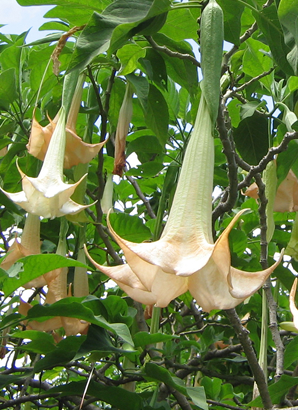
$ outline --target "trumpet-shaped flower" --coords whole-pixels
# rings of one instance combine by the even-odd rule
[[[172,207],[165,228],[161,237],[158,241],[149,243],[132,243],[118,236],[109,223],[109,228],[124,253],[127,264],[114,267],[98,265],[89,257],[96,267],[112,279],[132,298],[142,303],[162,307],[167,306],[171,300],[189,290],[200,306],[206,311],[214,309],[229,309],[236,306],[259,289],[280,261],[266,270],[255,272],[247,272],[231,267],[231,260],[228,240],[228,236],[233,226],[245,210],[240,211],[231,222],[215,243],[213,242],[211,218],[212,214],[212,200],[214,157],[214,143],[212,135],[213,126],[208,110],[204,95],[202,95],[194,128],[185,155]]]
[[[83,141],[76,133],[76,123],[81,101],[84,80],[85,76],[81,76],[79,80],[73,97],[66,124],[66,141],[63,167],[68,169],[75,165],[81,163],[85,164],[90,162],[98,153],[105,143],[105,141],[97,144],[89,144]],[[31,132],[27,148],[30,154],[43,161],[47,152],[53,133],[59,120],[59,112],[52,121],[51,119],[47,126],[43,127],[33,117]]]
[[[22,185],[23,191],[16,193],[9,193],[1,189],[5,194],[9,198],[28,212],[46,218],[53,218],[69,214],[76,214],[90,205],[80,205],[70,199],[76,188],[87,175],[83,176],[79,181],[74,184],[67,184],[63,182],[63,166],[66,136],[65,131],[65,111],[63,107],[60,110],[58,122],[50,142],[41,170],[37,178],[29,177],[23,173],[18,165],[18,169],[22,178]]]

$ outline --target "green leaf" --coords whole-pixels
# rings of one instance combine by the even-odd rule
[[[108,403],[114,407],[120,410],[140,410],[142,407],[142,402],[141,398],[138,394],[130,392],[120,387],[106,386],[100,383],[96,383],[95,381],[91,380],[90,385],[89,383],[87,394],[94,397],[99,400]],[[85,390],[87,381],[83,380],[78,382],[72,382],[52,388],[48,392],[52,393],[57,392],[61,393],[61,396],[76,395],[82,396]]]
[[[90,361],[95,360],[93,359],[99,360],[103,357],[110,353],[115,353],[126,356],[134,361],[139,352],[135,350],[129,350],[121,349],[116,347],[112,344],[111,339],[106,330],[102,328],[97,326],[91,325],[88,330],[87,337],[81,346],[77,354],[77,358],[81,357],[91,352],[95,354],[91,355]]]
[[[119,114],[123,101],[125,93],[125,83],[119,78],[115,78],[114,85],[112,89],[111,94],[109,108],[109,120],[112,127],[116,130],[118,122]]]
[[[5,375],[1,374],[0,377],[0,388],[4,388],[6,386],[12,385],[18,382],[20,382],[24,383],[26,379],[32,375],[32,371],[28,371],[20,375],[13,375],[7,374]]]
[[[187,386],[186,391],[188,395],[196,406],[197,406],[203,410],[208,410],[209,408],[206,398],[205,390],[203,386],[197,386],[195,387],[188,387]]]
[[[163,147],[168,139],[168,130],[169,116],[168,107],[166,102],[161,92],[154,85],[150,84],[147,104],[147,108],[144,112],[145,120],[147,127],[151,129],[156,135],[160,143]]]
[[[297,160],[298,150],[298,144],[296,140],[292,141],[291,140],[289,144],[288,145],[288,149],[284,152],[280,153],[277,158],[277,175],[278,179],[277,186],[279,186],[282,181],[287,177],[288,173]]]
[[[295,337],[286,347],[284,355],[284,368],[286,369],[290,367],[293,363],[297,361],[297,357],[298,341],[298,337]]]
[[[165,24],[159,32],[176,41],[181,41],[187,38],[196,39],[197,35],[198,25],[196,20],[191,13],[189,9],[173,9],[168,15]]]
[[[129,156],[132,152],[139,153],[146,153],[155,154],[153,153],[160,154],[164,152],[164,151],[159,141],[155,136],[149,135],[145,135],[143,136],[135,139],[129,143],[126,151],[126,155]]]
[[[204,376],[200,383],[205,389],[207,397],[213,400],[218,400],[219,396],[221,390],[222,382],[219,378],[213,377],[215,378],[209,378],[211,377]]]
[[[153,363],[146,363],[145,368],[146,375],[155,380],[158,380],[175,389],[181,393],[190,397],[194,402],[198,406],[204,410],[208,410],[208,403],[207,405],[204,389],[203,387],[195,388],[186,388],[183,381],[172,375],[167,369],[157,365]]]
[[[267,152],[269,147],[268,142],[268,120],[263,116],[255,112],[251,117],[246,118],[240,122],[238,128],[234,129],[233,133],[237,149],[245,161],[253,165],[257,165],[259,162]]]
[[[265,54],[269,52],[269,48],[265,44],[251,38],[246,41],[247,47],[243,57],[243,72],[247,74],[252,77],[256,77],[265,72],[271,69],[273,65],[272,59]],[[264,77],[259,80],[270,92],[271,89],[271,85],[273,81],[273,73]]]
[[[175,335],[169,335],[161,333],[149,334],[151,333],[145,332],[137,332],[133,337],[134,342],[136,347],[141,347],[143,348],[150,344],[156,344],[154,343],[164,342],[175,339],[179,339],[179,336]]]
[[[128,170],[125,174],[128,175],[137,176],[141,176],[145,178],[153,177],[157,175],[160,171],[164,169],[164,165],[155,161],[150,161],[152,162],[146,162],[142,164],[137,166],[137,168],[132,168]]]
[[[108,0],[95,0],[97,1],[91,0],[17,0],[18,3],[22,6],[46,5],[58,5],[63,7],[76,8],[97,10],[100,11],[110,3],[110,1]]]
[[[88,267],[88,266],[78,261],[54,254],[42,254],[40,255],[33,255],[22,258],[17,262],[19,277],[8,277],[4,281],[3,287],[3,291],[7,297],[9,295],[14,291],[21,286],[30,281],[46,273],[59,268],[73,266]]]
[[[151,233],[149,229],[144,225],[142,221],[138,216],[134,215],[130,215],[123,213],[111,213],[109,217],[110,218],[110,222],[112,226],[116,233],[124,239],[133,242],[139,243],[151,239]]]
[[[117,323],[109,324],[103,316],[94,314],[93,310],[91,309],[93,306],[92,299],[88,298],[82,303],[82,298],[68,297],[50,305],[34,305],[29,311],[26,319],[43,321],[56,316],[77,318],[104,328],[112,332],[131,345],[133,344],[128,327],[122,323]]]
[[[52,335],[44,332],[33,330],[25,330],[23,331],[15,332],[12,337],[16,338],[25,339],[29,339],[33,341],[29,343],[22,344],[22,350],[23,350],[40,354],[46,354],[56,349],[55,342]]]
[[[149,80],[153,81],[155,84],[161,88],[167,88],[168,79],[167,74],[166,65],[162,55],[153,49],[147,47],[145,57],[140,59],[139,63],[141,64],[143,70],[147,75]]]
[[[149,84],[147,79],[143,77],[137,76],[134,74],[130,74],[126,76],[127,80],[132,84],[134,88],[140,103],[144,111],[147,109],[148,98],[149,92]]]
[[[101,3],[96,2],[95,7],[87,8],[81,7],[78,5],[66,7],[64,6],[57,6],[53,8],[46,13],[44,17],[49,18],[58,18],[63,21],[70,25],[75,26],[81,26],[88,23],[94,11],[101,12],[110,2],[109,0],[105,0],[105,3],[104,7],[100,7],[100,4],[104,4],[103,0]],[[85,0],[90,2],[94,3],[93,0]],[[69,0],[64,0],[67,1]]]
[[[275,383],[271,384],[268,388],[269,393],[272,401],[272,404],[279,404],[281,401],[283,397],[289,390],[292,386],[298,385],[298,377],[293,377],[286,375],[283,374],[279,380]],[[247,404],[251,407],[263,407],[262,402],[260,397],[257,397],[257,398],[249,403]]]
[[[268,7],[264,8],[258,12],[254,11],[253,14],[256,19],[258,25],[262,31],[266,39],[273,57],[276,62],[283,71],[290,75],[293,75],[293,70],[290,65],[286,57],[290,50],[288,46],[285,44],[283,32],[277,15],[276,5],[273,4]]]
[[[119,72],[119,75],[126,75],[133,72],[137,67],[138,65],[138,60],[146,55],[146,50],[136,44],[127,44],[122,47],[117,53],[117,57],[118,57],[121,63],[121,68]]]
[[[236,45],[240,45],[241,23],[241,17],[244,10],[244,5],[239,2],[232,0],[218,0],[217,2],[221,7],[223,11],[224,15],[224,39],[229,42]]]
[[[38,373],[46,369],[48,369],[65,364],[73,359],[78,351],[80,347],[86,338],[86,336],[69,336],[60,341],[55,348],[55,349],[45,355],[45,357],[41,359],[35,364],[34,368],[34,372]]]
[[[115,322],[124,323],[129,327],[131,326],[133,321],[133,317],[128,315],[128,308],[127,304],[121,297],[113,295],[109,295],[109,297],[105,299],[102,300],[102,304],[106,309],[108,316],[109,322]]]
[[[116,0],[104,10],[102,14],[94,13],[78,39],[72,60],[68,69],[82,69],[91,62],[94,57],[108,50],[111,54],[124,45],[128,39],[142,29],[142,27],[136,28],[142,23],[158,15],[163,13],[169,9],[170,4],[169,0]]]
[[[0,101],[9,102],[7,103],[12,103],[16,100],[18,96],[16,82],[16,72],[15,68],[10,68],[1,72],[0,77]]]
[[[184,87],[189,93],[191,98],[194,98],[196,96],[198,88],[198,78],[197,67],[189,60],[183,59],[183,60],[163,54],[163,57],[166,63],[167,68],[167,72],[170,77],[182,87]],[[158,33],[154,35],[154,39],[159,45],[164,45],[173,51],[194,56],[191,46],[185,41],[177,42],[164,35],[160,33]]]

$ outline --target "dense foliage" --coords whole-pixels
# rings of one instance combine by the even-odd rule
[[[0,33],[0,232],[1,331],[0,409],[115,409],[126,410],[224,408],[239,410],[251,407],[297,407],[298,339],[298,321],[293,283],[298,265],[298,218],[298,126],[297,117],[298,69],[297,0],[216,0],[223,10],[224,52],[215,58],[221,63],[220,102],[217,119],[213,130],[215,154],[213,186],[209,187],[203,171],[213,162],[197,161],[185,180],[190,193],[200,191],[199,219],[209,218],[214,242],[221,236],[226,246],[207,244],[219,271],[228,274],[223,282],[206,273],[201,283],[192,278],[202,278],[206,262],[199,268],[183,254],[192,240],[190,232],[197,228],[191,212],[181,215],[182,239],[173,245],[182,268],[168,268],[173,249],[158,241],[169,218],[178,179],[192,133],[200,101],[207,92],[202,81],[200,43],[213,38],[207,23],[202,34],[201,15],[208,1],[149,0],[17,0],[21,6],[53,5],[41,30],[51,30],[52,34],[30,44],[25,43],[27,33],[6,35]],[[253,293],[248,291],[254,271],[258,277],[278,260],[284,249],[286,255],[267,279],[263,277]],[[207,49],[204,72],[217,51]],[[208,188],[212,191],[212,226],[208,212]],[[66,156],[58,140],[65,130],[66,121]],[[159,271],[151,288],[146,282],[155,268]],[[48,188],[56,191],[53,200],[39,193]],[[160,302],[162,297],[171,299],[172,286],[180,279],[171,302]],[[44,141],[51,138],[56,140],[47,151]],[[229,224],[237,212],[247,209],[238,215],[233,227]],[[85,257],[84,246],[96,265]],[[205,123],[199,122],[200,133],[204,131]],[[234,284],[233,280],[238,271],[240,280]]]

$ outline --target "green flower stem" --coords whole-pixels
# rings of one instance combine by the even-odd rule
[[[153,334],[158,333],[159,329],[160,315],[161,308],[159,307],[154,306],[153,308],[151,321],[150,334]]]

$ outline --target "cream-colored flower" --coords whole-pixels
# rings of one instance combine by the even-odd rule
[[[212,234],[212,201],[214,158],[214,143],[212,133],[213,128],[204,95],[202,95],[194,128],[185,155],[173,203],[166,226],[161,237],[158,241],[149,243],[133,243],[123,239],[116,234],[109,223],[109,228],[123,251],[127,264],[114,267],[98,265],[89,257],[96,267],[116,282],[132,298],[142,303],[162,307],[167,306],[171,300],[189,290],[200,306],[206,311],[217,309],[228,309],[233,308],[258,290],[279,263],[281,259],[268,269],[256,272],[246,272],[231,267],[231,260],[228,240],[228,236],[233,226],[245,210],[240,211],[214,244]]]
[[[74,95],[67,119],[66,128],[66,141],[63,168],[69,168],[80,163],[86,164],[90,162],[98,153],[105,143],[105,141],[97,144],[89,144],[83,141],[76,133],[76,123],[81,101],[84,80],[84,76],[80,76]],[[47,152],[53,133],[59,120],[59,112],[53,120],[49,119],[49,124],[44,127],[40,125],[34,117],[32,123],[31,133],[27,147],[29,153],[35,157],[43,161]]]
[[[30,213],[41,216],[45,218],[53,218],[69,214],[74,214],[88,207],[90,205],[80,205],[70,199],[76,188],[86,176],[82,177],[79,181],[74,184],[67,184],[63,182],[63,166],[66,134],[65,133],[65,111],[63,107],[59,110],[59,119],[51,140],[40,172],[37,178],[29,177],[22,172],[18,165],[17,166],[22,178],[22,185],[23,191],[16,193],[9,193],[0,188],[4,192],[7,197]]]

